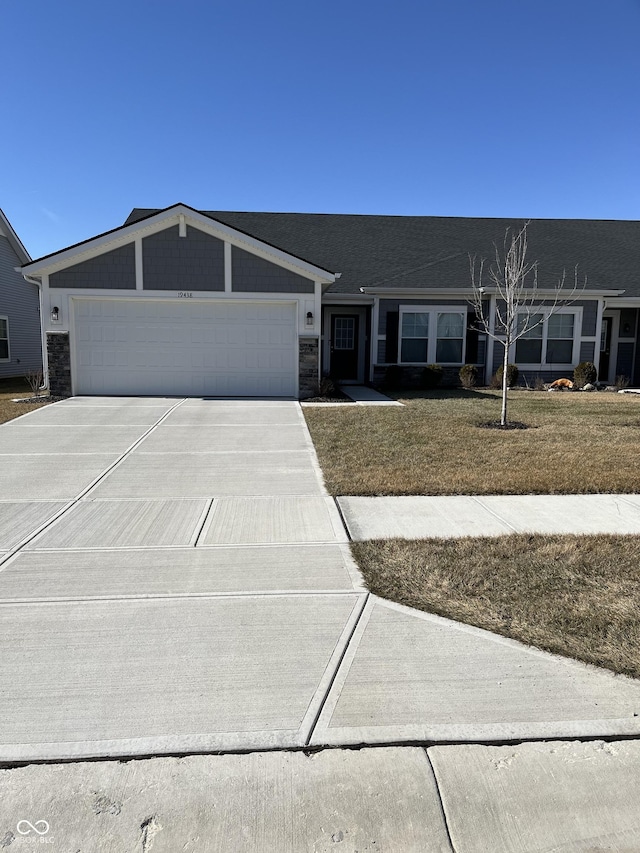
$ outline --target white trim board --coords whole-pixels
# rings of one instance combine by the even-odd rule
[[[21,270],[24,275],[37,276],[45,272],[51,273],[90,259],[136,240],[176,225],[180,226],[181,216],[186,224],[254,254],[304,277],[329,285],[335,282],[336,275],[220,222],[180,203],[138,222],[114,230],[25,265]]]

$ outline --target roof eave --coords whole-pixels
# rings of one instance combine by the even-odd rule
[[[360,292],[377,296],[422,296],[450,294],[462,297],[474,296],[473,288],[402,288],[366,287],[360,287]],[[616,297],[624,294],[626,290],[600,289],[580,289],[574,291],[565,288],[559,292],[564,294],[579,298],[583,295],[596,298],[603,297]],[[545,298],[558,295],[558,289],[552,288],[538,288],[533,292],[528,292],[528,296],[539,296]],[[499,295],[497,288],[485,287],[482,291],[483,296]]]

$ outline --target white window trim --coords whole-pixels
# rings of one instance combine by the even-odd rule
[[[5,320],[6,322],[7,358],[0,358],[0,363],[7,363],[11,361],[11,347],[10,340],[9,317],[6,315],[0,315],[0,320]]]
[[[414,366],[421,366],[438,363],[444,366],[462,366],[465,362],[466,351],[467,311],[463,306],[431,305],[400,305],[399,311],[397,362],[399,365]],[[429,314],[429,330],[427,356],[427,361],[415,362],[402,361],[401,355],[402,343],[402,316],[406,313],[416,313]],[[442,313],[455,313],[463,316],[462,357],[462,362],[437,362],[436,358],[437,342],[437,315]]]
[[[517,341],[511,346],[509,354],[509,361],[516,364],[520,369],[531,370],[562,371],[575,367],[579,361],[583,312],[582,306],[568,307],[554,310],[550,307],[540,306],[531,306],[530,314],[544,314],[544,320],[542,324],[542,347],[543,361],[536,363],[517,362],[515,358]],[[571,363],[552,363],[546,362],[548,321],[550,316],[560,314],[574,314],[574,332]]]

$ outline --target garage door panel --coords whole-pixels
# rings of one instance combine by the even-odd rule
[[[75,300],[76,377],[75,392],[79,394],[118,394],[206,396],[293,396],[296,391],[296,307],[293,303],[207,302],[178,301],[174,302],[137,299],[116,301]]]

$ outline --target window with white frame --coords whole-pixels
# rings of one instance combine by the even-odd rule
[[[9,338],[9,330],[8,317],[4,316],[0,316],[0,362],[10,361]]]
[[[418,308],[414,306],[400,307],[399,363],[420,364],[436,363],[441,364],[462,364],[464,360],[466,320],[466,311],[443,308]]]
[[[401,319],[400,362],[422,362],[427,363],[428,359],[429,339],[429,312],[402,311]]]
[[[580,325],[581,310],[570,310],[562,309],[556,313],[541,311],[527,315],[524,311],[518,315],[517,328],[518,335],[526,325],[530,328],[516,341],[514,359],[516,364],[542,366],[571,365],[576,361],[578,340],[576,332]]]
[[[464,346],[465,324],[466,315],[459,312],[438,313],[437,324],[436,363],[462,363],[462,359]]]

